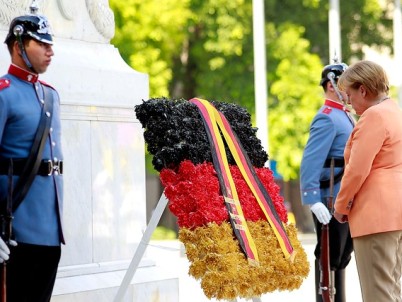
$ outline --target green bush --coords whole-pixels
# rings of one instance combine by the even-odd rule
[[[158,226],[153,233],[151,237],[151,240],[172,240],[177,239],[177,235],[176,232],[168,228],[162,226]]]

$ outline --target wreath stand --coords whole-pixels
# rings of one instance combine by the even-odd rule
[[[145,231],[132,259],[116,295],[113,301],[116,302],[122,302],[125,295],[128,287],[135,273],[142,258],[149,243],[151,237],[158,224],[163,213],[168,203],[168,199],[166,197],[163,192],[147,226]],[[262,302],[259,297],[252,298],[252,302]],[[236,302],[237,300],[236,298],[235,300],[231,300],[231,302]]]

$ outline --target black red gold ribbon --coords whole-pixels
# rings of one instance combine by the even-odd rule
[[[197,106],[201,114],[211,146],[213,161],[215,169],[217,173],[227,209],[228,209],[230,221],[236,237],[239,241],[241,247],[251,264],[258,264],[258,255],[254,241],[247,226],[241,207],[236,188],[230,171],[223,140],[220,132],[221,132],[240,171],[257,201],[275,234],[286,259],[293,259],[294,251],[281,221],[277,213],[269,195],[257,176],[253,167],[248,157],[236,135],[232,130],[225,116],[206,100],[194,98],[189,101]]]

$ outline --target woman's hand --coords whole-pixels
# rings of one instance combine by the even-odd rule
[[[335,211],[334,214],[335,219],[339,222],[342,223],[348,222],[348,215],[341,214]]]

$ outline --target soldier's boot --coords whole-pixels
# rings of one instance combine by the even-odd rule
[[[346,302],[345,280],[345,269],[340,269],[342,270],[336,270],[335,273],[335,287],[336,291],[335,296],[335,302]]]
[[[322,297],[322,296],[320,293],[320,268],[319,261],[317,258],[315,261],[315,288],[316,302],[323,302]]]

